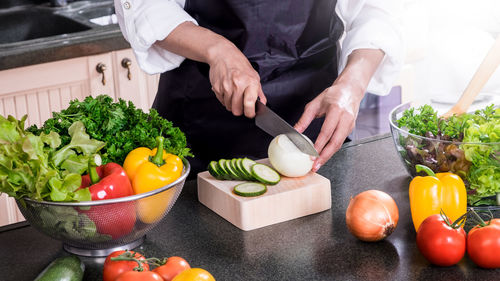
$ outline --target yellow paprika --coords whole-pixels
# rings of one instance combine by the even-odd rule
[[[409,194],[411,213],[416,232],[421,224],[428,216],[436,214],[440,214],[442,210],[452,222],[456,220],[466,213],[467,209],[467,195],[464,183],[458,175],[451,173],[439,173],[435,174],[430,168],[422,165],[416,165],[417,172],[425,171],[429,176],[424,177],[418,176],[413,179],[410,183]]]
[[[131,182],[135,194],[145,193],[165,186],[173,182],[181,176],[183,169],[183,164],[181,159],[177,156],[166,152],[163,148],[164,138],[160,136],[156,139],[158,147],[152,150],[145,147],[140,147],[133,150],[128,154],[124,162],[123,167]],[[155,195],[138,200],[138,215],[141,220],[146,223],[152,223],[160,219],[168,206],[168,202],[174,194],[174,190],[170,189]]]

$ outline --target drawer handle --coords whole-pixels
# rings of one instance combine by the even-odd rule
[[[122,67],[127,69],[127,76],[128,80],[131,80],[131,72],[130,68],[132,63],[130,59],[126,58],[124,58],[121,62]]]
[[[106,84],[105,75],[106,65],[103,63],[98,63],[96,67],[96,71],[101,74],[102,74],[102,79],[101,81],[104,86]]]

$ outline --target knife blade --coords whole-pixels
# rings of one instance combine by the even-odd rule
[[[284,120],[259,100],[258,100],[256,104],[256,111],[255,124],[261,129],[267,133],[274,137],[281,134],[285,134],[297,147],[301,151],[312,156],[318,157],[319,155],[314,147],[311,142],[298,132]]]

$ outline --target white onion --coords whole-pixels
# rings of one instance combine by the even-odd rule
[[[275,137],[271,142],[268,149],[268,155],[271,165],[281,174],[288,177],[298,177],[306,175],[312,168],[314,162],[311,158],[311,156],[299,150],[293,142],[285,135],[282,134]]]

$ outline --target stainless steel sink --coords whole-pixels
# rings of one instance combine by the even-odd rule
[[[31,9],[13,9],[8,12],[0,13],[0,44],[11,43],[29,40],[46,37],[83,31],[91,29],[91,27],[65,17],[50,12],[52,11]]]
[[[95,6],[87,8],[82,9],[77,12],[78,16],[88,20],[92,23],[101,26],[113,24],[117,24],[116,14],[115,13],[115,9],[113,5],[103,5],[101,6]]]
[[[0,49],[12,44],[17,45],[26,41],[35,42],[40,42],[50,40],[66,39],[72,36],[85,35],[85,32],[91,32],[99,30],[106,26],[116,24],[116,17],[114,11],[113,1],[86,0],[88,1],[74,1],[62,7],[53,7],[47,2],[42,4],[18,6],[6,9],[0,9]]]

